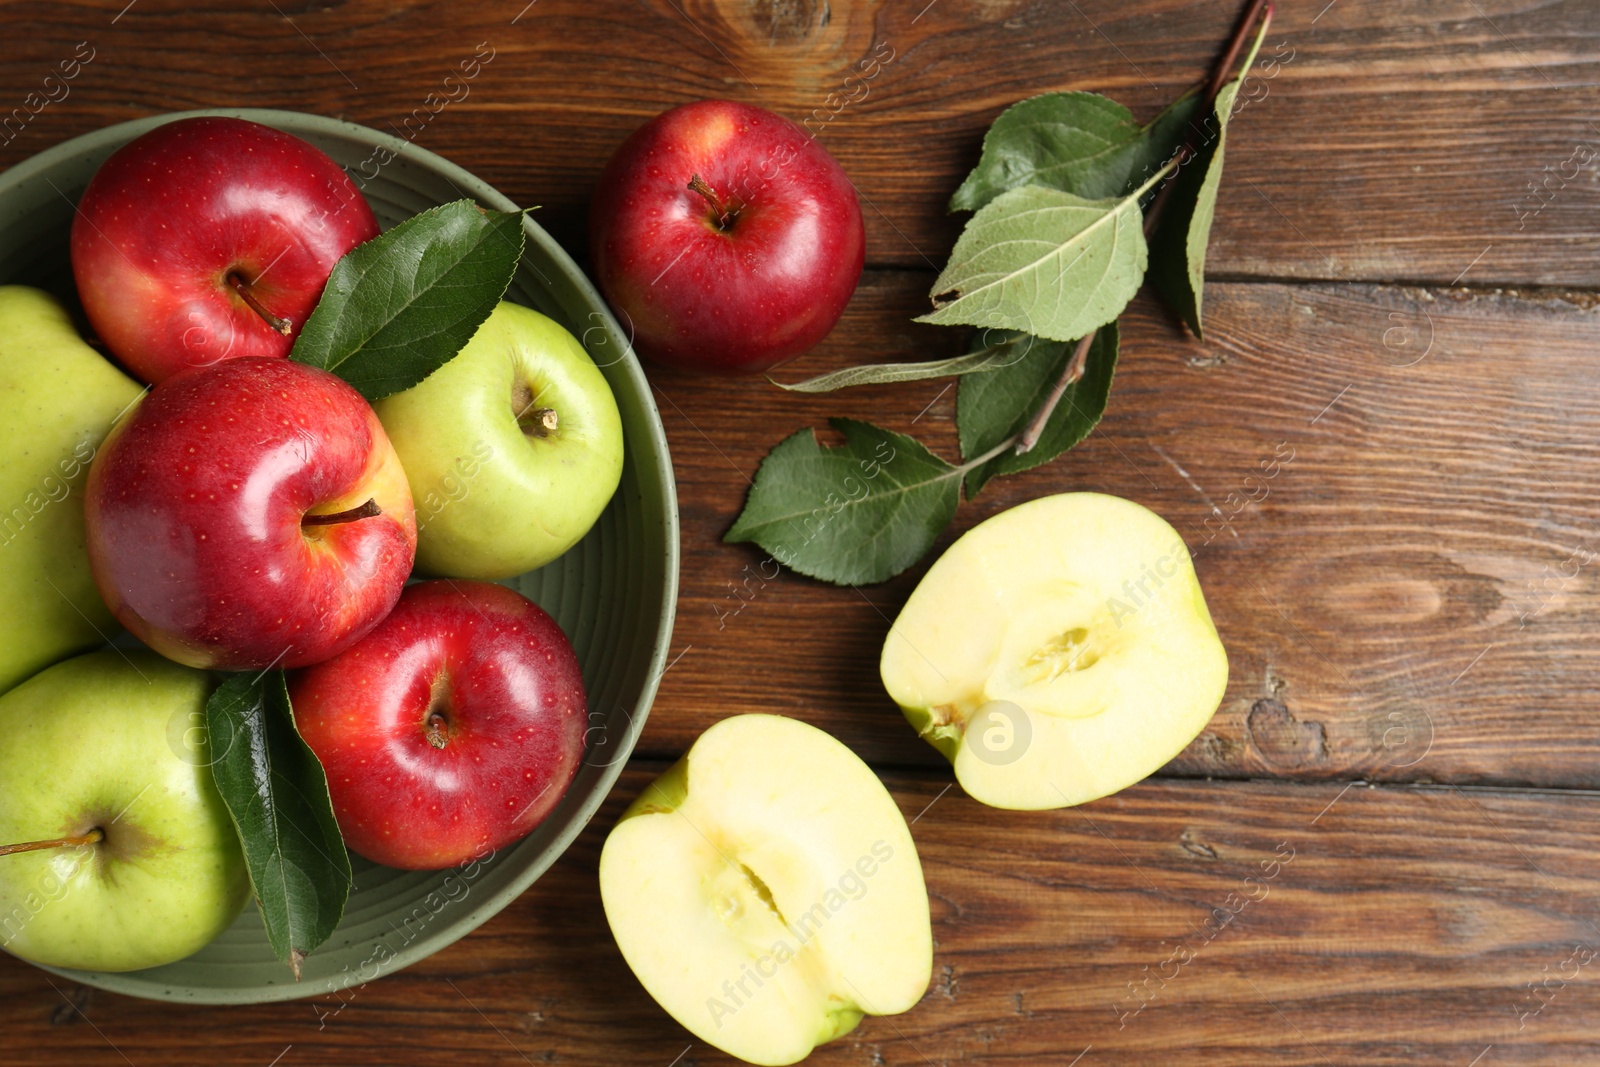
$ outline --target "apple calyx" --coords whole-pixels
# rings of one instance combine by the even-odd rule
[[[266,309],[250,290],[250,283],[237,270],[227,272],[226,279],[243,301],[265,321],[270,328],[286,337],[292,333],[293,325],[290,321],[275,315]]]
[[[424,722],[424,735],[429,744],[435,749],[442,750],[446,747],[450,737],[450,722],[443,709],[436,706],[430,710]]]
[[[379,516],[383,512],[374,498],[370,498],[361,505],[341,512],[320,514],[308,513],[303,516],[301,522],[302,527],[308,527],[336,525]]]
[[[104,840],[105,834],[101,828],[95,827],[86,833],[78,836],[19,843],[0,847],[0,856],[59,847],[78,847],[95,844]]]
[[[687,184],[687,188],[701,195],[710,205],[715,213],[714,224],[718,230],[725,233],[732,229],[743,205],[736,202],[730,203],[723,200],[702,177],[695,173]]]

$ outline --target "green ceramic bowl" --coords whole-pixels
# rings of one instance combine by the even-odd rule
[[[532,307],[566,325],[603,369],[620,407],[626,442],[625,466],[618,493],[588,536],[558,561],[509,583],[549,610],[575,645],[588,690],[590,725],[585,760],[562,804],[531,836],[482,864],[441,872],[401,872],[353,858],[355,882],[342,923],[329,940],[305,961],[300,982],[275,959],[253,905],[214,943],[188,959],[159,968],[129,973],[58,972],[74,981],[144,998],[199,1003],[248,1003],[316,996],[376,978],[415,962],[464,936],[519,896],[573,841],[610,791],[639,735],[663,668],[672,630],[678,571],[678,534],[675,489],[663,429],[649,387],[622,332],[596,291],[567,254],[533,220],[526,221],[527,249],[506,298]],[[124,123],[66,142],[0,174],[0,282],[24,282],[71,295],[68,237],[75,203],[101,162],[119,146],[161,123],[192,115],[235,115],[283,129],[316,145],[357,177],[381,225],[386,228],[430,206],[468,197],[491,209],[509,210],[515,206],[493,188],[440,157],[392,136],[353,124],[293,112],[239,109],[176,113]]]

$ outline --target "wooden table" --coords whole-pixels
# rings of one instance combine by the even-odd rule
[[[578,845],[511,908],[447,951],[338,999],[223,1010],[152,1005],[69,985],[10,959],[0,961],[0,1062],[36,1064],[726,1064],[658,1009],[627,970],[607,932],[594,886],[598,846],[622,804],[707,725],[737,711],[781,711],[831,730],[878,768],[913,824],[934,905],[935,979],[922,1004],[816,1052],[814,1064],[1575,1064],[1600,1062],[1600,731],[1596,495],[1600,488],[1600,9],[1585,0],[1282,0],[1266,48],[1281,65],[1233,126],[1213,241],[1204,344],[1143,297],[1131,308],[1108,416],[1088,443],[1046,468],[995,483],[963,509],[941,547],[974,522],[1041,494],[1087,488],[1135,498],[1201,541],[1206,517],[1237,510],[1196,561],[1232,666],[1229,691],[1210,728],[1157,778],[1080,809],[1030,814],[993,811],[968,800],[883,694],[875,668],[885,630],[926,566],[871,589],[836,589],[791,574],[747,585],[763,554],[721,542],[763,453],[784,435],[836,415],[865,416],[955,455],[953,392],[937,381],[799,399],[757,381],[711,382],[651,371],[675,459],[683,521],[683,585],[673,655],[635,764]],[[942,209],[1002,107],[1045,89],[1103,90],[1146,117],[1207,69],[1238,5],[1187,0],[699,0],[323,3],[283,0],[29,0],[0,7],[0,111],[16,106],[83,40],[94,52],[65,97],[1,136],[0,165],[115,121],[173,109],[225,105],[288,107],[396,129],[482,41],[494,54],[463,99],[428,120],[415,138],[526,204],[581,259],[584,207],[603,161],[629,131],[668,105],[725,95],[810,116],[863,56],[893,50],[868,95],[825,122],[820,136],[860,187],[868,227],[868,269],[839,329],[791,371],[795,377],[868,361],[953,355],[961,332],[911,324],[960,224]],[[1204,925],[1271,856],[1292,854],[1220,930]],[[1281,449],[1294,453],[1263,499],[1238,508],[1244,476]]]

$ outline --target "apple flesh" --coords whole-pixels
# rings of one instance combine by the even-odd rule
[[[598,874],[607,919],[627,964],[658,1003],[697,1037],[739,1058],[762,1065],[794,1064],[815,1047],[851,1031],[865,1014],[896,1014],[912,1008],[926,991],[932,971],[932,938],[927,894],[917,852],[902,814],[873,771],[835,738],[802,722],[778,716],[751,713],[725,719],[704,732],[680,762],[651,784],[625,812],[604,845]]]
[[[47,842],[44,847],[0,856],[0,944],[23,959],[48,966],[123,972],[167,964],[196,952],[232,923],[248,899],[250,882],[236,832],[213,783],[200,723],[211,686],[206,676],[144,651],[103,650],[63,662],[37,675],[0,698],[0,846]]]
[[[371,208],[342,169],[322,152],[297,137],[254,122],[228,117],[194,117],[163,124],[116,150],[96,172],[80,201],[71,234],[71,260],[80,298],[94,330],[126,368],[146,382],[159,383],[183,368],[246,356],[285,357],[321,294],[335,263],[348,251],[379,233]]]
[[[117,620],[154,650],[189,666],[238,671],[301,666],[327,659],[358,641],[393,608],[413,563],[416,534],[412,503],[404,472],[376,416],[358,392],[331,373],[287,360],[247,357],[182,372],[154,388],[109,434],[89,472],[85,510],[89,556],[96,585]]]
[[[296,725],[323,765],[340,831],[351,849],[377,863],[408,870],[453,867],[524,837],[556,807],[576,774],[583,752],[587,705],[578,661],[566,638],[552,618],[525,597],[505,587],[477,582],[430,581],[409,586],[392,613],[360,642],[337,657],[291,676],[290,691]]]
[[[558,323],[528,308],[502,301],[456,357],[414,387],[381,400],[374,406],[406,470],[418,515],[417,567],[431,575],[491,580],[514,577],[542,566],[566,552],[587,533],[615,493],[623,465],[623,434],[617,405],[605,378],[578,341]]]
[[[759,372],[807,351],[833,328],[854,290],[864,264],[864,228],[856,191],[836,161],[811,137],[787,119],[761,108],[725,100],[706,100],[677,107],[654,118],[623,142],[602,173],[590,210],[590,246],[598,285],[633,332],[633,344],[642,355],[667,366],[725,374]]]
[[[1075,805],[1116,792],[1156,771],[1185,748],[1210,721],[1226,689],[1228,662],[1182,539],[1163,519],[1132,501],[1096,493],[1071,493],[1037,499],[1003,512],[968,531],[931,567],[890,629],[880,663],[883,684],[921,735],[952,761],[959,784],[976,800],[1003,809],[1043,809]]]
[[[6,460],[0,469],[0,599],[7,607],[0,619],[0,693],[67,655],[98,645],[115,626],[94,586],[85,545],[83,488],[91,460],[113,421],[139,397],[140,387],[80,339],[65,308],[49,294],[24,286],[0,286],[0,445]]]

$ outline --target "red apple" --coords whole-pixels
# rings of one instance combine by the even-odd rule
[[[590,209],[591,253],[598,283],[608,301],[632,329],[635,348],[646,357],[668,366],[726,374],[758,372],[801,354],[822,339],[838,320],[860,277],[864,260],[864,227],[854,188],[838,164],[815,140],[787,119],[758,107],[712,99],[681,106],[657,116],[623,142],[604,170]]]
[[[379,233],[371,209],[344,171],[321,151],[294,136],[254,122],[224,117],[197,117],[163,124],[121,147],[98,169],[79,203],[71,234],[71,258],[80,298],[92,326],[114,355],[137,377],[155,384],[184,368],[247,356],[285,356],[320,296],[334,265],[346,252]]]
[[[393,608],[413,563],[417,527],[406,477],[375,413],[354,388],[327,372],[288,360],[254,357],[183,371],[152,389],[110,432],[91,466],[85,493],[86,535],[92,575],[109,609],[133,634],[169,658],[194,667],[240,670],[300,666],[325,660],[355,643]]]
[[[555,808],[576,773],[583,751],[587,706],[578,661],[562,630],[542,609],[509,588],[481,582],[440,580],[409,585],[392,613],[359,643],[335,658],[291,675],[290,692],[297,727],[324,767],[337,822],[348,845],[362,856],[390,867],[437,870],[459,864],[524,837]]]

